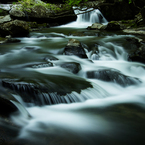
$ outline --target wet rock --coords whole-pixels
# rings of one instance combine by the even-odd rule
[[[110,22],[106,25],[101,24],[99,23],[95,23],[91,25],[93,26],[88,26],[88,28],[86,29],[93,30],[109,30],[107,31],[114,30],[121,30],[121,24],[117,21],[112,21]]]
[[[106,26],[107,25],[105,25],[98,23],[93,23],[92,26],[88,26],[88,28],[86,29],[93,30],[97,30],[95,29],[100,30],[104,30]]]
[[[3,88],[0,86],[0,115],[4,116],[8,116],[12,113],[18,110],[16,106],[11,102],[13,101],[18,102],[9,92],[7,89]]]
[[[16,43],[21,42],[21,40],[13,38],[12,39],[10,35],[8,36],[6,36],[6,43]]]
[[[10,16],[11,15],[7,15],[5,16],[0,16],[0,24],[8,22],[12,20]]]
[[[5,43],[7,39],[2,37],[0,37],[0,44],[1,44]]]
[[[20,49],[25,49],[29,51],[32,51],[40,49],[40,47],[38,46],[26,46]]]
[[[26,22],[18,20],[13,20],[15,21],[8,22],[0,25],[0,35],[6,37],[4,36],[11,35],[13,37],[20,37],[27,36],[29,33],[29,27]]]
[[[145,63],[145,44],[143,45],[136,50],[131,51],[129,54],[129,60],[136,62],[138,62]]]
[[[6,99],[2,97],[1,96],[0,94],[0,115],[4,116],[8,116],[12,113],[16,111],[17,111],[17,107],[11,102],[11,100]]]
[[[121,30],[121,28],[120,24],[116,21],[113,21],[109,22],[105,28],[105,30]]]
[[[57,61],[58,59],[56,57],[52,56],[48,56],[44,57],[44,60],[49,61]]]
[[[33,68],[37,69],[38,68],[51,67],[53,66],[53,63],[51,62],[47,62],[49,63],[41,63],[33,65],[32,65],[27,66]]]
[[[71,78],[72,77],[54,75],[46,74],[40,75],[41,79],[42,79],[43,76],[45,78],[43,80],[38,79],[37,81],[36,77],[34,80],[32,77],[26,78],[16,79],[6,79],[6,78],[2,80],[2,85],[6,88],[8,88],[18,93],[26,103],[31,103],[36,102],[34,103],[40,105],[49,104],[67,103],[76,102],[81,102],[79,101],[84,100],[88,99],[80,95],[80,99],[78,96],[75,96],[75,93],[80,93],[83,89],[92,88],[92,85],[84,79],[77,78],[76,76]],[[26,76],[28,77],[28,75],[31,76],[31,75],[27,73]],[[32,74],[35,76],[36,72]],[[37,77],[39,77],[39,74],[37,74]],[[75,92],[74,94],[72,93]]]
[[[145,43],[142,39],[134,38],[128,38],[126,39],[128,43],[126,47],[126,51],[128,52],[128,59],[129,61],[133,61],[138,62],[145,63]]]
[[[85,31],[82,33],[86,36],[98,36],[99,34],[97,33],[101,32],[97,30],[95,31]]]
[[[140,27],[142,28],[135,28],[129,29],[125,29],[122,31],[129,34],[140,35],[145,35],[145,27]]]
[[[68,42],[68,43],[64,50],[64,54],[67,55],[75,55],[81,58],[87,58],[87,56],[82,44],[81,43],[81,42],[75,39],[70,39]]]
[[[79,63],[73,62],[67,62],[69,63],[65,63],[60,66],[65,69],[66,69],[66,70],[75,74],[77,74],[81,69],[81,65]]]
[[[19,39],[11,38],[10,34],[9,36],[4,37],[6,38],[1,38],[0,36],[0,44],[7,43],[17,43],[21,41]]]
[[[128,43],[126,47],[126,49],[130,51],[130,50],[134,50],[133,51],[138,49],[141,45],[142,44],[138,41],[140,40],[134,37],[129,37],[127,38],[126,39],[126,40]]]
[[[87,77],[89,78],[102,80],[103,81],[116,83],[124,87],[131,86],[129,85],[134,85],[142,82],[138,79],[133,77],[126,76],[122,74],[120,74],[122,73],[118,71],[113,69],[112,70],[106,69],[102,70],[94,71],[88,71],[87,73]]]

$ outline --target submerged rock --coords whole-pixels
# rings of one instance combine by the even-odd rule
[[[75,39],[70,39],[68,42],[68,43],[64,50],[64,54],[67,55],[75,55],[81,58],[87,58],[87,56],[83,46],[80,41],[79,41]]]
[[[73,62],[67,62],[69,63],[65,63],[60,66],[65,69],[66,69],[66,70],[75,74],[77,74],[81,69],[81,65],[79,63]]]
[[[114,70],[105,69],[104,70],[92,71],[88,71],[87,73],[87,77],[89,78],[98,79],[103,81],[116,83],[124,87],[131,86],[129,85],[134,85],[142,82],[138,79],[133,77],[131,77],[121,74],[121,72],[117,72],[119,71],[112,69]]]
[[[81,91],[88,88],[92,88],[92,84],[84,79],[74,76],[71,77],[52,74],[41,74],[39,77],[39,73],[34,73],[30,72],[32,73],[27,73],[17,74],[22,76],[20,79],[6,79],[6,76],[2,81],[2,85],[5,87],[10,89],[15,92],[19,94],[26,103],[31,103],[35,102],[35,104],[43,105],[46,104],[53,104],[64,103],[79,102],[82,100],[86,100],[87,98],[87,96],[81,96],[83,95],[77,96],[77,93],[81,93]],[[26,77],[24,77],[25,74]]]
[[[57,61],[59,59],[53,56],[45,56],[43,59],[46,61]]]
[[[52,67],[53,65],[53,63],[52,62],[48,62],[46,63],[42,63],[31,65],[27,66],[35,69],[39,68]]]
[[[11,35],[13,37],[20,37],[27,36],[29,33],[29,27],[26,22],[18,20],[13,20],[15,21],[8,22],[0,25],[0,35],[6,37],[4,36]]]

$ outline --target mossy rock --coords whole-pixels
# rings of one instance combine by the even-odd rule
[[[8,22],[1,25],[0,26],[0,32],[1,36],[6,37],[4,36],[11,35],[13,37],[18,37],[27,36],[29,33],[29,27],[28,25],[25,21],[15,20],[14,21]]]
[[[0,9],[0,16],[4,16],[9,14],[9,12],[1,8]]]

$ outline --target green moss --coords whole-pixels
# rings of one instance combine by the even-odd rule
[[[5,41],[6,39],[7,38],[0,37],[0,41]]]

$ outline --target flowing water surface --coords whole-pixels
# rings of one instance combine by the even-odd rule
[[[19,38],[22,41],[20,43],[4,44],[0,46],[0,60],[1,80],[2,80],[0,89],[6,90],[5,93],[10,93],[19,103],[13,100],[12,102],[18,107],[19,111],[11,115],[10,121],[19,128],[16,134],[13,138],[13,142],[8,144],[49,145],[135,145],[137,144],[142,145],[145,143],[144,139],[145,133],[145,79],[145,65],[140,63],[128,61],[128,54],[126,50],[128,45],[126,39],[136,36],[130,35],[109,33],[105,32],[89,31],[85,28],[67,27],[56,27],[33,32],[30,33],[29,37]],[[74,38],[83,43],[88,59],[83,59],[73,55],[71,56],[64,55],[63,51],[70,38]],[[73,63],[71,62],[80,64],[81,68],[78,73],[73,73],[67,69],[61,67],[62,64]],[[112,75],[109,79],[105,76]],[[84,34],[80,36],[76,36],[79,34]],[[35,84],[37,87],[34,89]]]

